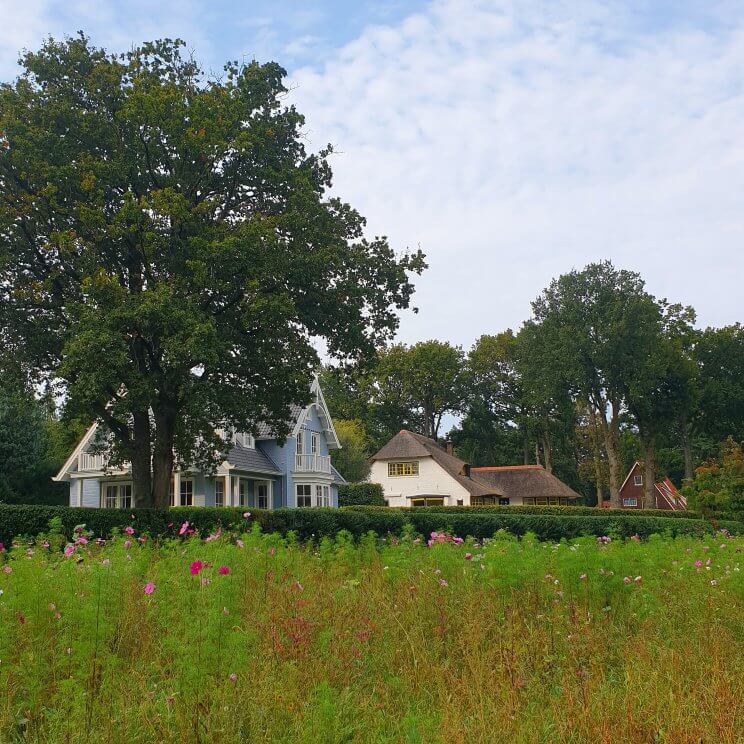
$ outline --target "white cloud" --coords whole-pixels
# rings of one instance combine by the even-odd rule
[[[308,118],[308,136],[314,148],[330,140],[342,153],[333,158],[336,191],[368,217],[370,232],[387,234],[395,247],[422,245],[432,266],[418,282],[419,315],[406,314],[400,335],[407,341],[436,336],[468,344],[478,335],[518,324],[530,314],[529,302],[557,274],[607,256],[620,265],[641,271],[653,293],[695,305],[702,324],[721,324],[741,319],[744,159],[741,129],[743,119],[744,17],[729,17],[726,32],[701,31],[677,23],[655,31],[640,28],[640,19],[607,2],[575,2],[443,0],[396,26],[374,27],[339,51],[320,69],[301,69],[293,75],[295,101]]]

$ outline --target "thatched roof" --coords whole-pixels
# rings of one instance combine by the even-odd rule
[[[506,497],[514,498],[535,497],[559,497],[578,500],[581,496],[555,476],[548,472],[540,465],[520,465],[518,466],[480,467],[471,469],[472,477],[485,485],[500,489]]]
[[[473,496],[504,496],[499,488],[485,482],[478,481],[467,475],[469,467],[466,463],[443,449],[437,442],[424,436],[404,429],[397,434],[372,457],[371,461],[382,460],[417,459],[423,457],[430,457]]]

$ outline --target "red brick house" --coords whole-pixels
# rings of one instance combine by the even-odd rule
[[[645,509],[644,480],[644,470],[642,462],[636,461],[627,476],[620,489],[621,507],[627,509]],[[686,498],[679,492],[669,478],[665,478],[655,484],[657,502],[655,508],[665,510],[685,510],[687,506]],[[611,503],[608,499],[602,502],[602,508],[609,508]]]

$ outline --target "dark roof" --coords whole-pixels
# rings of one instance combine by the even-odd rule
[[[226,458],[229,464],[236,469],[254,472],[265,472],[281,474],[277,466],[265,453],[258,449],[253,449],[242,446],[241,444],[235,443]]]
[[[256,429],[256,434],[257,438],[274,438],[275,432],[272,426],[265,422],[258,422]],[[287,423],[291,431],[305,407],[293,403],[290,407],[290,414]]]
[[[540,465],[521,465],[517,466],[486,467],[472,468],[471,472],[474,479],[501,490],[506,497],[561,497],[571,499],[577,499],[581,496],[555,476],[548,472]]]
[[[465,488],[473,496],[482,496],[489,495],[500,496],[504,495],[499,488],[487,483],[477,481],[466,474],[468,467],[467,463],[447,452],[435,441],[424,436],[407,430],[401,430],[370,459],[374,460],[383,460],[405,458],[431,457],[453,478]]]
[[[347,482],[345,478],[339,473],[335,467],[331,463],[331,473],[333,477],[333,483],[338,484],[346,484]]]

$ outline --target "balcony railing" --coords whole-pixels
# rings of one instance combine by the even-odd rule
[[[331,474],[331,460],[329,455],[307,454],[296,454],[295,459],[295,471],[304,472],[317,472]]]
[[[93,454],[84,452],[79,454],[78,459],[78,471],[104,471],[108,466],[108,456],[105,454]],[[125,471],[129,469],[130,465],[128,462],[125,462],[113,469]]]

